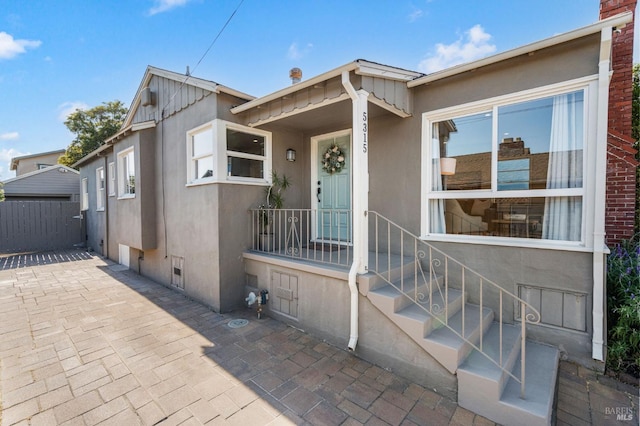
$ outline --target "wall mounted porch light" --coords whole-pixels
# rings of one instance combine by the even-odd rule
[[[295,162],[296,158],[296,151],[292,149],[287,149],[286,152],[286,160],[290,162]]]

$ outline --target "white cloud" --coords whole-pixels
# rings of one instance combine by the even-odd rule
[[[0,180],[5,180],[10,178],[15,177],[15,173],[9,170],[11,158],[26,155],[29,153],[23,153],[13,148],[8,149],[4,148],[0,150]]]
[[[424,16],[424,14],[423,10],[419,9],[415,9],[408,15],[409,22],[414,22],[423,16]]]
[[[492,36],[484,31],[481,25],[478,24],[466,31],[463,37],[448,45],[438,43],[435,47],[435,54],[421,61],[418,66],[419,70],[426,73],[432,73],[450,67],[482,58],[496,51],[496,46],[490,43]]]
[[[38,40],[14,39],[13,36],[4,32],[0,32],[0,59],[11,59],[20,54],[25,53],[27,49],[33,49],[39,47],[42,42]]]
[[[0,140],[4,140],[2,141],[9,140],[15,140],[19,138],[19,133],[17,132],[8,132],[0,134]]]
[[[298,44],[295,42],[289,46],[287,55],[288,59],[297,60],[309,54],[313,47],[313,44],[309,43],[301,49],[299,48]]]
[[[171,10],[172,9],[186,5],[190,0],[154,0],[155,5],[148,11],[149,15],[153,15]]]
[[[84,110],[91,108],[85,103],[80,101],[68,101],[58,106],[58,119],[63,122],[66,120],[69,115],[79,109]]]

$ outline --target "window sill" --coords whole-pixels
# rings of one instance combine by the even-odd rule
[[[455,235],[433,234],[435,235],[422,236],[420,239],[428,243],[435,242],[468,244],[494,246],[513,247],[517,248],[567,251],[592,253],[595,249],[584,246],[582,242],[571,243],[571,242],[534,239],[510,238],[490,237],[462,235]]]
[[[217,184],[247,185],[252,186],[265,186],[270,184],[268,182],[262,179],[248,180],[245,178],[235,178],[231,177],[226,180],[222,180],[216,179],[188,182],[184,187],[195,187],[204,185]]]
[[[103,208],[98,208],[97,207],[96,212],[103,212],[106,210]]]
[[[118,200],[133,199],[135,198],[135,194],[123,194],[118,197]]]

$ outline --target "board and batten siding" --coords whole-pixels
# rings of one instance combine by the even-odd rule
[[[136,110],[132,123],[138,123],[152,120],[157,123],[161,121],[160,114],[164,107],[164,118],[174,114],[182,110],[214,92],[170,79],[157,76],[153,76],[150,81],[148,86],[151,91],[153,98],[152,104],[147,106],[139,105]]]
[[[61,201],[6,201],[0,203],[0,253],[16,253],[28,251],[38,251],[71,248],[75,245],[82,242],[81,221],[79,216],[80,208],[79,202]]]

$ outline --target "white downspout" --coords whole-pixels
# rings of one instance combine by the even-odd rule
[[[605,266],[604,261],[607,250],[605,243],[605,215],[606,181],[607,149],[609,95],[610,77],[610,62],[612,42],[612,26],[601,29],[601,38],[599,64],[598,93],[598,107],[596,137],[596,149],[594,203],[593,256],[593,307],[592,316],[593,324],[592,347],[592,358],[597,360],[604,361],[604,313],[605,297],[604,293],[605,283]]]
[[[369,93],[363,90],[356,91],[349,79],[349,71],[342,71],[342,83],[352,101],[352,138],[353,192],[353,246],[354,259],[349,272],[348,281],[350,292],[350,337],[348,345],[348,350],[355,350],[358,339],[358,322],[359,318],[358,303],[358,289],[356,283],[357,274],[365,274],[368,268],[368,230],[367,219],[369,183],[368,178],[368,108],[367,101]]]

